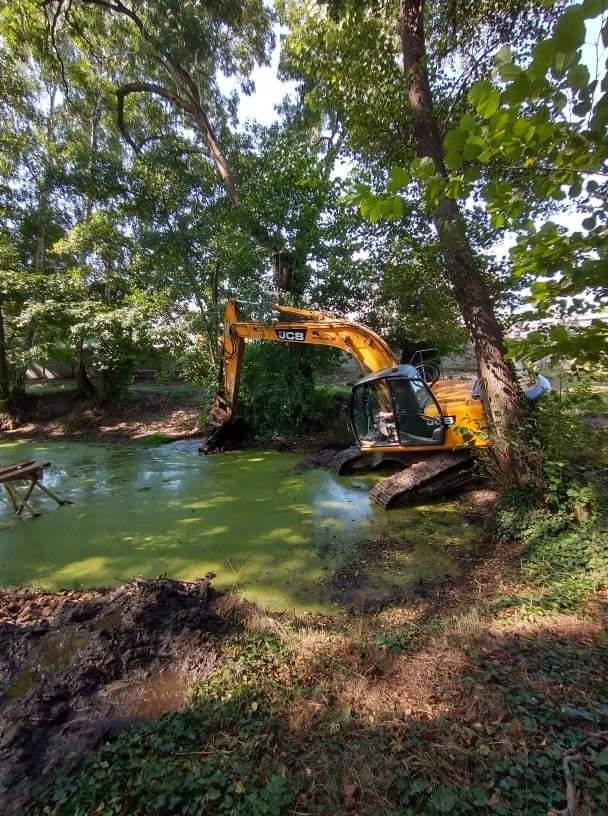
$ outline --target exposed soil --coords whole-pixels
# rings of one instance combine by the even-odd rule
[[[212,589],[206,577],[190,584],[164,579],[130,582],[116,589],[52,594],[5,590],[0,592],[0,812],[6,816],[23,813],[27,804],[56,768],[72,769],[100,743],[130,723],[146,720],[178,707],[184,702],[190,683],[208,674],[221,660],[220,637],[238,627],[238,619]]]
[[[133,390],[119,402],[102,406],[90,399],[81,399],[72,391],[30,396],[20,411],[18,418],[11,420],[0,418],[0,429],[6,437],[43,439],[52,438],[79,440],[97,440],[122,441],[147,437],[157,434],[169,439],[178,439],[199,436],[200,432],[198,425],[201,412],[200,397],[198,393],[160,387],[143,390]]]

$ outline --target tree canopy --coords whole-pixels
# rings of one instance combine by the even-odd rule
[[[213,377],[218,307],[229,294],[256,303],[265,314],[274,297],[356,315],[386,335],[398,350],[426,344],[446,353],[459,351],[472,333],[484,377],[484,354],[472,312],[483,307],[495,322],[488,335],[502,360],[502,332],[545,317],[553,319],[509,345],[509,354],[529,365],[546,356],[597,366],[607,348],[605,231],[607,86],[605,67],[606,28],[602,3],[552,4],[530,0],[473,3],[463,0],[445,4],[342,0],[277,3],[274,9],[260,0],[126,3],[121,0],[14,0],[0,17],[0,398],[6,401],[23,393],[26,367],[37,360],[64,359],[78,366],[81,388],[90,386],[87,370],[98,375],[108,397],[121,389],[142,350],[161,345],[190,365],[198,378]],[[237,122],[239,96],[254,93],[254,67],[269,64],[274,47],[281,48],[280,77],[297,82],[298,93],[279,107],[273,125]],[[477,284],[463,288],[455,271],[466,245]],[[568,318],[592,310],[597,317],[586,326],[570,328]],[[431,95],[415,114],[415,77]],[[427,125],[438,134],[434,147],[423,132]],[[466,309],[473,291],[479,291],[479,305]],[[425,58],[415,54],[416,36]]]

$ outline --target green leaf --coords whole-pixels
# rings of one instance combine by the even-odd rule
[[[608,748],[604,748],[595,756],[594,760],[594,764],[599,767],[603,767],[608,766]]]
[[[580,117],[584,117],[591,110],[592,106],[590,102],[585,101],[575,105],[572,109],[574,115]]]
[[[441,785],[434,792],[430,800],[430,804],[440,813],[448,813],[452,811],[457,802],[455,795],[449,787]]]
[[[467,131],[460,128],[449,130],[444,139],[444,146],[446,151],[455,150],[462,148],[467,139]]]
[[[487,80],[481,80],[473,84],[468,95],[468,99],[482,118],[489,118],[497,111],[500,104],[500,91],[496,88]]]
[[[523,72],[521,67],[512,63],[505,63],[499,66],[499,71],[500,77],[504,80],[508,82],[513,81],[520,77]]]
[[[604,0],[584,0],[583,5],[582,3],[584,17],[588,19],[595,17],[603,13],[604,7]]]
[[[540,41],[533,49],[533,63],[534,67],[544,72],[550,67],[555,47],[550,39]]]
[[[503,45],[499,50],[495,56],[494,60],[497,65],[500,66],[505,64],[509,64],[513,62],[513,51],[509,45]]]
[[[463,195],[463,180],[462,176],[451,176],[448,182],[446,189],[446,195],[451,198],[457,199]]]
[[[423,157],[422,159],[413,159],[411,166],[413,175],[422,180],[428,179],[435,175],[436,169],[433,159],[429,157]]]
[[[582,90],[586,89],[589,83],[590,79],[589,71],[586,65],[579,63],[569,69],[568,76],[568,81],[571,87],[574,87]]]
[[[554,47],[557,51],[566,52],[575,51],[584,44],[586,30],[585,25],[585,16],[582,5],[576,4],[567,8],[557,22],[552,39]]]
[[[561,49],[554,52],[552,60],[552,71],[558,75],[562,75],[571,64],[576,60],[577,53],[575,50],[567,51]]]
[[[382,212],[384,217],[389,220],[398,220],[404,216],[404,201],[397,195],[385,198],[383,202]]]
[[[513,128],[513,132],[517,137],[525,140],[533,135],[535,128],[531,121],[524,118],[520,118],[514,123]]]
[[[398,166],[393,166],[390,171],[390,179],[387,187],[388,191],[394,193],[408,186],[411,180],[410,174],[403,168]]]
[[[486,99],[490,94],[493,89],[493,85],[487,80],[479,80],[472,85],[468,93],[468,101],[475,107]]]
[[[550,331],[550,336],[553,341],[557,343],[564,343],[568,342],[569,338],[569,334],[567,330],[564,326],[553,326]]]

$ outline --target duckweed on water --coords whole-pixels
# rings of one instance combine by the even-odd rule
[[[32,458],[53,462],[45,477],[51,488],[75,504],[61,509],[37,497],[37,505],[46,511],[39,519],[13,520],[9,506],[0,504],[0,584],[5,585],[36,585],[54,589],[114,585],[133,575],[151,576],[162,574],[188,581],[209,571],[217,573],[216,587],[236,590],[275,609],[330,609],[333,597],[326,578],[349,562],[351,550],[362,542],[389,535],[407,538],[408,545],[400,559],[399,575],[390,577],[402,589],[458,570],[451,549],[471,546],[475,536],[453,504],[441,504],[441,514],[433,506],[384,512],[368,501],[368,490],[378,475],[344,478],[320,469],[296,473],[297,455],[254,450],[207,457],[198,456],[195,443],[180,443],[154,448],[138,446],[55,442],[35,443],[1,443],[0,464]],[[386,588],[376,573],[362,591],[373,593],[378,582],[385,596]]]

